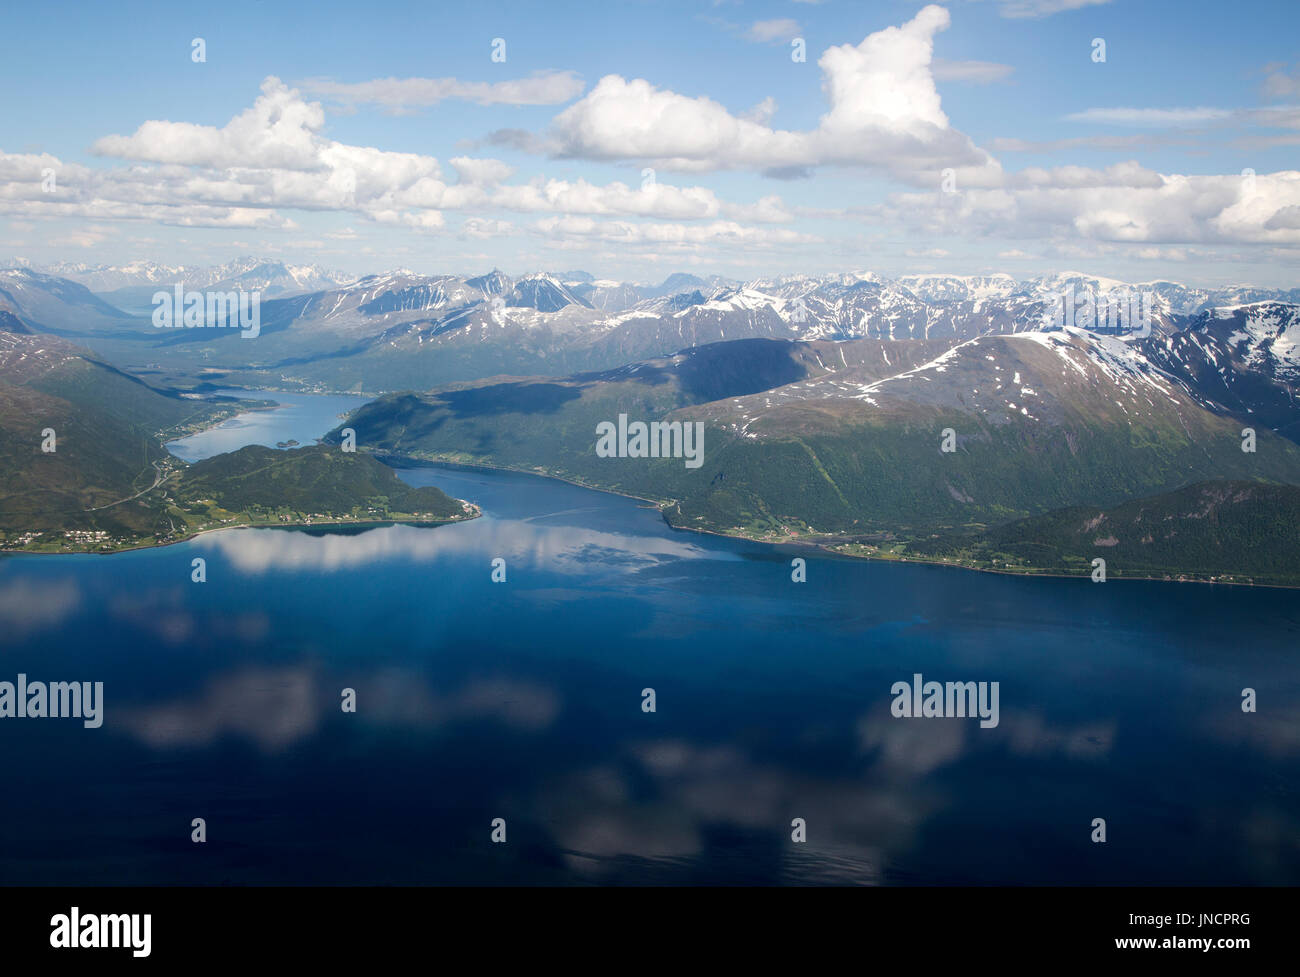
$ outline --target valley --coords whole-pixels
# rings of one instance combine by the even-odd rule
[[[437,523],[472,518],[475,510],[432,489],[412,491],[388,468],[371,457],[315,446],[280,451],[253,445],[190,464],[170,454],[163,443],[207,430],[250,409],[265,410],[269,402],[222,397],[196,399],[146,385],[67,341],[53,337],[0,333],[0,449],[6,462],[0,470],[0,550],[34,552],[110,552],[178,542],[210,529],[260,525],[364,524],[399,521]]]
[[[935,356],[920,343],[860,340],[825,345],[755,339],[716,344],[614,370],[562,378],[510,378],[386,396],[365,405],[348,419],[361,448],[391,455],[542,473],[655,502],[672,526],[772,542],[809,541],[846,555],[918,559],[1025,572],[1074,572],[1095,556],[1090,547],[1057,545],[1052,562],[993,554],[992,541],[972,542],[995,528],[1089,504],[1107,506],[1178,490],[1190,483],[1249,479],[1277,486],[1300,486],[1300,448],[1264,429],[1253,452],[1244,451],[1238,421],[1207,409],[1127,342],[1076,329],[974,338]],[[1296,575],[1277,571],[1298,554],[1297,536],[1283,524],[1218,566],[1191,534],[1164,548],[1163,565],[1140,559],[1131,567],[1113,550],[1114,576],[1155,573],[1201,579],[1232,571],[1236,581],[1293,583]],[[668,458],[602,456],[601,427],[622,416],[703,428],[703,452],[690,466]],[[1233,509],[1267,511],[1273,502],[1248,493]],[[970,552],[934,542],[953,538],[971,539]],[[1247,541],[1230,526],[1225,546]],[[1259,575],[1247,574],[1250,552],[1258,556]],[[944,451],[944,431],[952,432],[952,452]]]
[[[336,448],[350,426],[364,454],[527,471],[652,501],[671,526],[772,542],[805,541],[844,555],[915,560],[1017,572],[1081,572],[1099,549],[1061,522],[1080,507],[1114,508],[1142,500],[1169,499],[1189,486],[1300,486],[1296,290],[1197,289],[1166,282],[1133,284],[1068,273],[1021,282],[1007,276],[800,276],[744,282],[677,274],[657,286],[602,280],[580,273],[424,277],[404,270],[347,280],[340,274],[245,258],[224,269],[61,269],[107,292],[30,268],[0,273],[15,368],[31,346],[71,362],[131,365],[120,377],[134,392],[173,388],[165,421],[171,437],[220,422],[234,408],[210,397],[220,389],[359,393],[364,403],[323,440]],[[134,443],[116,429],[75,443],[83,451],[56,531],[83,536],[33,536],[20,493],[6,502],[9,538],[31,548],[115,547],[165,541],[224,525],[465,515],[434,504],[414,511],[359,468],[354,502],[279,498],[288,482],[262,479],[263,497],[207,508],[176,461],[162,458],[145,425],[127,419],[144,463],[121,464],[120,451],[95,453],[91,446]],[[1275,533],[1238,552],[1259,509],[1279,499],[1230,491],[1222,540],[1183,533],[1178,542],[1107,550],[1115,577],[1142,575],[1292,584],[1295,575],[1277,569],[1298,552],[1294,533]],[[152,288],[241,283],[270,288],[254,343],[214,330],[159,331],[106,303],[134,275]],[[1054,297],[1140,295],[1152,313],[1141,332],[1053,324]],[[622,418],[653,431],[701,431],[688,463],[598,447]],[[319,488],[343,472],[315,471]],[[304,470],[322,459],[300,449]],[[1191,526],[1175,505],[1167,518]]]

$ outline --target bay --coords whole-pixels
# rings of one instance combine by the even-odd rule
[[[167,547],[105,556],[10,556],[0,560],[0,680],[103,681],[106,719],[99,730],[72,720],[0,719],[6,788],[0,811],[0,878],[12,883],[135,883],[1294,884],[1300,880],[1300,673],[1294,664],[1300,616],[1294,591],[1152,582],[1024,578],[937,567],[840,560],[809,551],[671,530],[643,503],[529,475],[424,465],[399,474],[480,504],[485,516],[462,525],[333,531],[228,530]],[[1000,723],[986,730],[974,719],[894,719],[890,687],[919,673],[928,681],[999,681]],[[312,401],[235,420],[260,443],[319,437],[348,405]],[[237,446],[230,431],[180,448],[191,458]],[[189,581],[193,558],[207,560],[207,583]],[[1241,711],[1242,689],[1257,690],[1258,713]],[[793,558],[807,559],[807,583],[792,582]],[[206,820],[207,843],[191,842],[192,819]],[[507,842],[491,843],[493,819],[506,820]],[[1094,818],[1106,819],[1107,842],[1092,843]],[[343,689],[356,690],[357,712],[341,711]],[[793,819],[805,819],[807,842],[791,841]],[[495,559],[505,560],[506,582],[492,582]],[[656,711],[642,711],[644,689],[654,689]]]

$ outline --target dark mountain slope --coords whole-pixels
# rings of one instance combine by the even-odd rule
[[[1300,585],[1300,487],[1244,481],[1212,481],[1187,486],[1172,492],[1127,502],[1108,508],[1081,506],[1023,519],[981,534],[954,534],[909,544],[904,551],[910,556],[953,561],[989,569],[1036,569],[1042,572],[1091,574],[1094,558],[1104,558],[1108,577],[1180,576],[1227,581]]]

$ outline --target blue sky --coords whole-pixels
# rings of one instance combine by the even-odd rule
[[[675,269],[752,276],[847,271],[1035,274],[1068,268],[1137,281],[1160,277],[1210,284],[1294,285],[1300,248],[1300,3],[1147,0],[959,0],[933,7],[914,2],[607,2],[364,5],[230,2],[217,8],[164,4],[14,6],[6,12],[0,78],[10,96],[0,103],[0,254],[38,261],[216,263],[248,252],[364,273],[403,265],[425,273],[583,268],[604,278],[659,279]],[[791,38],[803,38],[807,60],[792,61]],[[191,60],[194,37],[206,42],[206,62]],[[1105,40],[1105,62],[1093,60],[1094,38]],[[505,40],[505,60],[492,60],[494,38]]]

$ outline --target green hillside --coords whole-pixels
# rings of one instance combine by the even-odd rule
[[[281,451],[252,446],[190,467],[167,452],[162,441],[201,429],[249,408],[248,402],[194,400],[148,386],[62,339],[0,332],[0,549],[56,552],[103,551],[177,541],[204,529],[235,525],[402,520],[439,522],[473,514],[434,488],[412,489],[372,457],[322,448]],[[41,450],[49,430],[53,430],[53,451]]]
[[[1074,507],[1018,521],[980,533],[956,533],[910,543],[897,551],[916,558],[956,562],[987,569],[1012,569],[1089,575],[1095,558],[1104,558],[1108,577],[1189,577],[1224,581],[1300,585],[1300,487],[1241,481],[1216,481],[1195,484],[1170,492],[1109,507]]]
[[[388,396],[365,405],[348,421],[363,446],[399,455],[538,471],[667,503],[664,514],[676,525],[758,535],[899,533],[918,534],[970,524],[994,525],[1072,505],[1115,503],[1209,479],[1240,478],[1300,484],[1300,448],[1261,429],[1256,453],[1241,452],[1240,424],[1171,393],[1159,399],[1129,393],[1104,377],[1060,378],[1050,355],[1034,344],[1008,351],[1007,340],[993,336],[980,347],[998,352],[1012,373],[1042,390],[1040,415],[974,410],[967,391],[995,386],[985,355],[968,356],[966,364],[950,361],[936,380],[893,394],[888,383],[872,394],[871,404],[844,394],[854,389],[838,376],[825,375],[764,391],[691,404],[678,370],[635,368],[563,379],[515,378]],[[679,459],[600,458],[594,450],[596,426],[623,413],[634,419],[705,423],[703,465],[692,470]],[[955,452],[941,452],[942,432],[949,427],[957,434]],[[1142,415],[1125,405],[1144,398]],[[870,379],[854,368],[854,384]]]
[[[248,407],[230,402],[197,401],[152,388],[54,337],[0,334],[0,514],[0,530],[7,545],[14,537],[34,532],[79,532],[126,536],[157,533],[167,528],[157,509],[142,493],[180,466],[164,449],[161,438],[179,436],[215,423]],[[54,432],[53,451],[42,451],[46,429]]]
[[[735,387],[714,401],[693,400],[680,363],[655,361],[601,374],[562,378],[506,378],[382,398],[364,406],[348,422],[363,447],[386,453],[534,471],[657,501],[671,525],[770,539],[804,539],[876,554],[955,533],[968,540],[988,529],[1079,505],[1112,506],[1212,479],[1300,485],[1300,448],[1262,428],[1253,454],[1241,451],[1240,422],[1202,407],[1123,348],[1078,335],[1053,340],[988,336],[931,362],[905,342],[888,346],[886,371],[868,357],[847,360],[839,371],[807,370],[793,383],[751,392]],[[703,463],[692,469],[679,458],[607,458],[595,452],[596,426],[622,414],[644,421],[663,420],[705,424]],[[710,354],[719,366],[731,350],[746,358],[753,350],[739,343],[720,345]],[[1192,554],[1175,546],[1163,565],[1180,568]],[[733,364],[713,378],[746,377],[745,368]],[[940,451],[945,428],[954,430],[955,451]],[[1284,562],[1296,556],[1283,549],[1276,558]],[[717,394],[718,380],[702,389]]]
[[[253,521],[302,521],[315,516],[331,519],[386,520],[390,519],[442,521],[464,517],[464,506],[435,487],[412,488],[400,480],[392,470],[369,455],[343,452],[338,449],[320,445],[284,451],[253,445],[189,465],[175,480],[174,496],[179,505],[190,510],[210,503],[214,518],[220,509],[229,515],[244,513]]]

